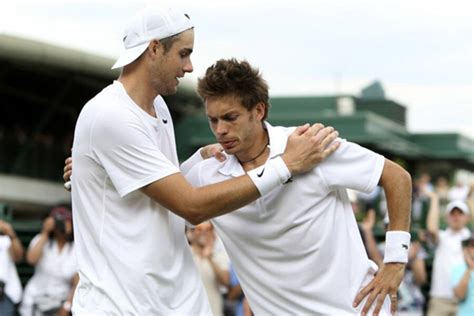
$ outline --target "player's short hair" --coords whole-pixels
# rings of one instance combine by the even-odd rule
[[[266,119],[270,105],[269,101],[268,84],[262,77],[258,69],[253,67],[246,61],[240,61],[233,58],[231,59],[220,59],[214,64],[207,68],[205,75],[198,80],[198,94],[205,100],[212,98],[231,96],[239,99],[244,107],[249,111],[255,107],[259,102],[265,104],[265,113],[263,119]]]

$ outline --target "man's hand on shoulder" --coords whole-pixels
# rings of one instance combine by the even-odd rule
[[[222,162],[226,160],[226,157],[224,153],[223,154],[223,149],[221,145],[217,143],[213,144],[212,144],[204,146],[200,151],[201,155],[203,159],[207,159],[213,157],[215,157],[218,161]]]
[[[319,123],[311,125],[307,124],[298,127],[289,137],[286,149],[282,157],[292,175],[300,174],[309,171],[331,154],[339,147],[340,142],[335,141],[339,134],[333,127],[326,127]]]

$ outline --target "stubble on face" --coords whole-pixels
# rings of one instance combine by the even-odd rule
[[[209,120],[211,129],[216,139],[222,146],[227,154],[245,157],[253,152],[256,141],[259,137],[259,129],[261,122],[257,119],[255,109],[249,110],[242,105],[240,99],[233,96],[223,96],[206,100],[206,110]],[[213,125],[213,120],[219,121],[226,126],[225,133],[219,131],[217,125]],[[257,149],[258,151],[262,150],[260,144]]]
[[[192,72],[191,53],[193,52],[194,38],[194,31],[190,29],[178,35],[177,39],[172,43],[171,47],[168,51],[164,51],[163,45],[160,49],[161,57],[153,64],[152,71],[152,82],[159,95],[172,95],[176,93],[179,83],[179,79],[183,77],[188,72]]]

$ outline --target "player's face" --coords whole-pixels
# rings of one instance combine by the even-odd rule
[[[262,126],[262,121],[264,113],[264,107],[261,103],[249,111],[243,106],[239,98],[230,96],[210,98],[206,100],[206,111],[211,129],[217,140],[228,154],[238,155],[250,151],[255,142],[258,137],[258,133],[263,131]]]
[[[451,229],[455,230],[459,230],[463,228],[465,225],[467,221],[467,216],[460,210],[456,208],[455,209],[451,211],[448,215],[447,219],[448,225]]]
[[[191,60],[191,54],[193,50],[194,40],[194,32],[192,28],[179,34],[177,39],[172,44],[171,48],[165,53],[162,46],[159,53],[161,55],[153,66],[152,71],[152,79],[153,85],[160,95],[170,95],[176,93],[180,78],[184,77],[185,73],[193,71],[193,66]]]
[[[465,246],[465,250],[467,256],[468,254],[473,262],[474,262],[474,243],[471,242],[466,248]]]

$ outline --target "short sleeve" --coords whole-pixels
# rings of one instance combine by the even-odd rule
[[[199,148],[194,154],[181,164],[181,170],[183,174],[187,174],[193,166],[202,161],[203,161],[203,159],[200,152],[201,148]]]
[[[466,266],[463,264],[458,264],[453,267],[451,275],[451,287],[453,288],[457,286],[461,279],[466,269]]]
[[[199,187],[203,185],[202,184],[200,178],[200,172],[201,168],[200,165],[202,164],[195,164],[187,173],[186,171],[185,177],[188,182],[195,187]]]
[[[40,237],[41,237],[40,234],[36,234],[38,235],[35,235],[33,239],[31,240],[29,244],[28,249],[30,249],[36,245],[39,241]]]
[[[342,141],[340,146],[335,152],[319,165],[318,170],[328,187],[332,189],[340,187],[347,188],[368,193],[374,190],[380,179],[384,165],[385,159],[383,156],[351,142]]]
[[[91,135],[91,151],[94,158],[98,160],[106,172],[121,197],[155,181],[175,173],[179,172],[179,168],[172,163],[162,152],[158,146],[153,140],[153,131],[150,131],[144,123],[132,112],[128,112],[122,109],[119,109],[111,115],[109,110],[107,116],[103,115],[96,120]]]

